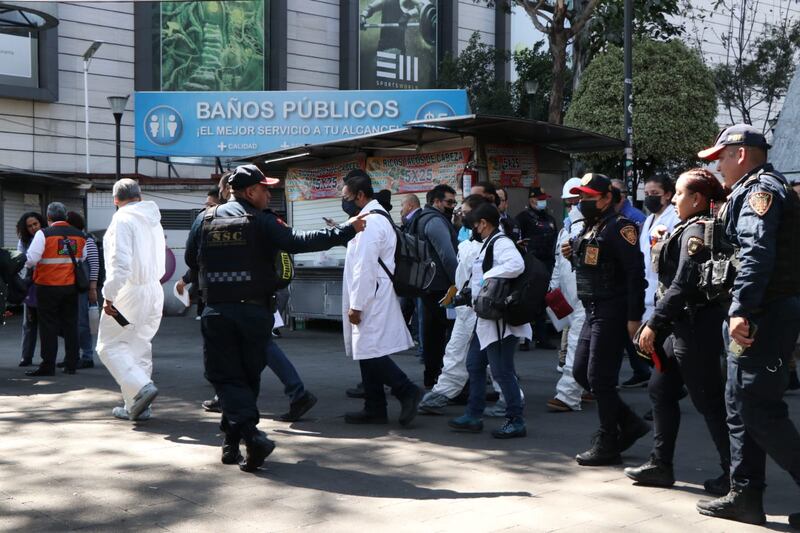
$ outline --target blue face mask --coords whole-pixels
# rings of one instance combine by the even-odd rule
[[[348,200],[342,197],[342,210],[349,216],[353,217],[359,214],[361,210],[356,204],[354,200]]]

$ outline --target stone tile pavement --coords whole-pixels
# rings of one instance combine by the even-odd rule
[[[265,532],[298,530],[349,533],[360,530],[410,532],[597,532],[625,530],[644,533],[755,531],[762,529],[704,517],[695,512],[694,503],[703,496],[702,481],[718,474],[714,449],[698,414],[686,400],[676,462],[677,486],[668,490],[632,486],[620,467],[580,468],[572,457],[587,447],[596,424],[595,407],[566,415],[547,413],[543,404],[553,393],[556,380],[555,352],[518,353],[517,366],[527,398],[528,438],[498,442],[487,433],[471,436],[448,431],[445,417],[418,416],[411,428],[403,429],[395,422],[379,427],[347,426],[342,413],[359,408],[358,401],[345,398],[343,390],[359,380],[357,365],[344,357],[339,331],[332,326],[285,334],[279,342],[319,400],[307,419],[291,425],[272,418],[286,410],[287,402],[275,377],[265,370],[260,407],[264,416],[261,425],[278,444],[262,471],[249,475],[219,462],[218,416],[200,410],[200,402],[213,394],[203,377],[199,324],[190,317],[165,318],[155,342],[155,380],[161,391],[151,421],[133,424],[110,418],[110,409],[120,401],[114,381],[102,366],[70,376],[39,379],[27,378],[17,366],[20,324],[16,317],[0,330],[0,531],[96,531]],[[766,503],[769,530],[787,531],[786,514],[800,509],[797,486],[771,463]],[[646,460],[652,439],[646,436],[625,455],[626,466]],[[414,380],[421,381],[422,367],[410,353],[395,358]],[[645,389],[622,393],[639,413],[649,408]],[[396,420],[398,405],[390,399],[390,416]],[[798,395],[789,395],[790,408],[797,411]],[[487,420],[487,430],[499,425],[500,419]],[[460,407],[451,407],[451,415],[460,414]]]

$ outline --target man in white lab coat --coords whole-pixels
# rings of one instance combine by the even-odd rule
[[[400,424],[405,426],[411,422],[416,414],[422,392],[391,359],[389,355],[413,347],[413,341],[404,321],[399,302],[389,275],[395,268],[394,256],[397,241],[394,229],[387,213],[375,199],[370,176],[362,170],[354,170],[347,175],[342,193],[342,208],[350,217],[380,211],[367,217],[366,229],[348,243],[344,269],[343,308],[343,330],[346,353],[359,361],[365,393],[364,410],[345,413],[345,422],[356,424],[382,424],[387,422],[387,405],[383,385],[389,386],[401,404]]]
[[[101,317],[97,345],[97,351],[100,359],[121,387],[124,405],[113,409],[112,414],[119,419],[142,420],[150,417],[150,405],[159,392],[151,380],[152,368],[151,341],[159,327],[162,315],[163,295],[160,279],[165,275],[165,240],[158,207],[153,201],[141,201],[141,192],[137,182],[126,178],[115,182],[113,189],[114,203],[118,208],[103,238],[106,279],[103,289],[105,315]],[[119,323],[123,317],[130,323],[124,326]]]

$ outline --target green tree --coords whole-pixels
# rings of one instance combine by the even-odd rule
[[[521,117],[533,118],[542,121],[548,121],[549,106],[551,91],[553,59],[551,54],[543,41],[535,42],[532,47],[515,51],[513,55],[515,68],[518,78],[511,87],[516,114]],[[565,112],[572,97],[572,71],[568,67],[565,77],[565,82],[563,108]],[[537,82],[536,89],[532,94],[528,94],[525,84],[528,80]]]
[[[473,113],[508,115],[514,115],[514,108],[513,99],[508,82],[498,81],[495,72],[495,65],[509,61],[510,54],[506,51],[499,50],[480,41],[480,32],[474,32],[464,50],[455,58],[448,54],[440,65],[438,80],[438,88],[459,88],[467,91],[471,108]]]
[[[647,176],[659,171],[680,169],[696,163],[696,153],[712,141],[717,131],[715,120],[717,112],[716,96],[712,73],[703,64],[698,54],[679,41],[659,42],[648,40],[639,40],[634,43],[633,62],[633,84],[635,104],[633,118],[635,163],[639,172]],[[587,68],[565,118],[567,125],[623,139],[623,51],[617,47],[612,47],[596,57]],[[587,154],[583,159],[591,168],[613,175],[621,175],[621,154],[616,153]]]

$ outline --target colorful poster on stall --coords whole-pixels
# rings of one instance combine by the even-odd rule
[[[288,201],[300,201],[339,197],[343,184],[343,180],[349,171],[356,169],[364,169],[364,159],[358,158],[319,166],[300,168],[302,167],[292,167],[288,169],[285,181]]]
[[[486,152],[488,172],[491,181],[504,187],[516,187],[525,188],[539,185],[538,172],[538,161],[535,147],[528,145],[486,145]]]
[[[373,157],[367,159],[367,171],[373,179],[373,184],[377,181],[389,185],[382,188],[390,188],[394,194],[401,193],[424,192],[439,184],[446,184],[456,189],[466,166],[470,159],[470,149],[465,149],[448,151],[408,155]],[[378,186],[374,185],[375,190],[381,190]]]

